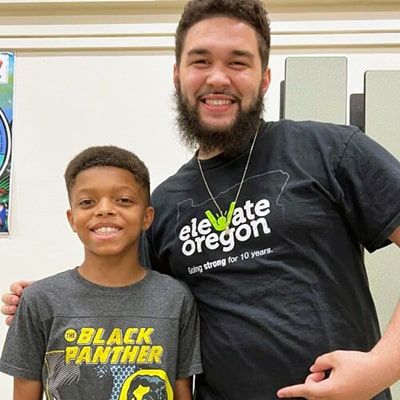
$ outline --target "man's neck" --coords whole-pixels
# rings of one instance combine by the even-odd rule
[[[197,154],[197,158],[200,160],[205,160],[210,159],[224,152],[224,150],[219,148],[211,149],[206,151],[204,150],[200,147]]]

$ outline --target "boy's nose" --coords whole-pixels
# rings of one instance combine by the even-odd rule
[[[113,215],[115,212],[114,206],[112,202],[104,200],[99,203],[96,211],[96,215],[100,216]]]

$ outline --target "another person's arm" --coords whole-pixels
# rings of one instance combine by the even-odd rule
[[[192,380],[191,376],[186,378],[182,378],[175,381],[175,385],[174,398],[176,400],[192,400]]]
[[[381,339],[370,352],[346,351],[336,351],[319,356],[310,369],[310,374],[304,383],[283,388],[278,391],[277,395],[281,398],[303,397],[307,399],[320,400],[339,400],[346,399],[369,400],[376,395],[393,384],[400,379],[400,302],[399,302],[389,325]],[[400,226],[388,238],[400,248]],[[331,370],[329,377],[324,379],[325,370]]]
[[[13,317],[16,311],[18,304],[23,291],[26,287],[33,283],[33,281],[21,281],[19,282],[15,282],[10,285],[10,293],[4,293],[2,296],[2,300],[4,304],[1,308],[1,313],[6,316],[6,325],[10,325]]]
[[[43,395],[42,383],[40,381],[36,381],[19,378],[14,378],[14,389],[13,400],[41,400]]]

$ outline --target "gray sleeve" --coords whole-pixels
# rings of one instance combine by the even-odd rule
[[[177,371],[177,378],[182,378],[192,376],[196,374],[202,373],[202,369],[200,349],[200,333],[199,318],[197,312],[197,306],[193,297],[189,292],[185,302],[185,306],[182,311],[179,336],[178,360]]]
[[[0,362],[0,371],[12,376],[32,380],[41,380],[43,363],[45,351],[44,337],[39,323],[36,322],[31,308],[22,296],[19,307],[7,334]]]

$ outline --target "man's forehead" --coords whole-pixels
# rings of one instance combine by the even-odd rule
[[[185,39],[183,48],[185,53],[194,52],[204,52],[209,51],[214,48],[224,48],[233,51],[241,52],[244,51],[250,51],[250,49],[257,48],[257,44],[256,31],[252,26],[245,22],[237,19],[226,17],[218,17],[205,18],[193,25],[188,31]]]

